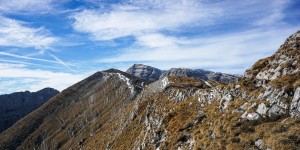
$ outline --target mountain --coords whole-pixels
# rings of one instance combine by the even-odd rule
[[[140,78],[146,80],[153,82],[163,78],[167,76],[176,76],[193,77],[198,79],[207,80],[212,80],[221,82],[226,83],[233,83],[237,81],[239,77],[239,76],[216,72],[209,71],[200,69],[194,69],[196,70],[185,68],[173,68],[169,70],[162,70],[149,66],[141,64],[135,64],[129,68],[126,72],[130,74]]]
[[[0,149],[102,149],[110,150],[119,149],[208,149],[261,149],[266,150],[284,149],[295,150],[300,149],[300,63],[300,31],[288,38],[275,54],[256,63],[236,82],[227,84],[211,80],[206,81],[192,77],[178,76],[165,76],[152,83],[127,73],[113,69],[105,71],[98,72],[63,91],[36,110],[23,118],[7,130],[0,134]]]
[[[129,68],[126,72],[127,73],[135,76],[148,81],[152,82],[157,81],[160,77],[162,73],[163,72],[159,69],[149,66],[148,66],[141,64],[135,64]]]
[[[59,93],[57,90],[50,88],[46,88],[36,92],[32,92],[32,93],[28,91],[24,92],[18,92],[10,94],[2,95],[0,95],[0,101],[1,105],[0,106],[0,115],[1,113],[0,120],[0,132],[2,132],[8,128],[20,119],[28,114],[42,105],[47,101],[54,96]]]

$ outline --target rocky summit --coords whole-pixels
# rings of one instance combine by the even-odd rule
[[[45,88],[41,90],[36,92],[32,92],[32,93],[28,91],[24,92],[18,92],[10,94],[2,95],[0,95],[0,104],[1,102],[0,109],[0,115],[1,113],[0,120],[0,132],[4,131],[6,129],[12,125],[20,119],[25,116],[39,107],[47,101],[54,96],[60,92],[56,90],[51,88]]]
[[[174,76],[170,73],[162,73],[158,79],[159,70],[141,65],[136,65],[127,73],[113,69],[99,72],[66,89],[33,112],[26,116],[0,135],[0,149],[33,149],[37,150],[54,149],[78,149],[121,150],[176,149],[197,150],[202,149],[225,150],[247,149],[256,150],[296,150],[300,149],[300,64],[300,31],[288,38],[275,54],[256,63],[236,82],[227,84],[214,80],[203,80],[199,78],[184,76]],[[185,74],[183,70],[179,74]]]
[[[163,72],[159,69],[149,66],[148,66],[141,64],[135,64],[129,68],[126,72],[127,73],[133,75],[142,79],[150,81],[150,82],[157,81],[160,77],[162,73]]]
[[[240,76],[223,73],[208,71],[209,70],[198,69],[178,68],[172,68],[168,70],[162,70],[149,66],[141,64],[134,64],[133,66],[129,68],[126,72],[132,75],[148,81],[153,82],[168,76],[177,76],[192,77],[203,80],[212,80],[221,82],[226,83],[233,83],[237,81],[239,77]]]

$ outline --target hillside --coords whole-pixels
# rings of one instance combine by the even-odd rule
[[[100,71],[63,91],[34,112],[26,116],[0,135],[0,149],[107,149],[141,149],[145,150],[152,149],[221,149],[249,149],[254,150],[258,149],[271,150],[284,149],[295,150],[300,149],[300,69],[300,30],[289,37],[283,45],[270,57],[260,60],[250,69],[246,71],[244,76],[234,83],[228,84],[216,81],[199,79],[194,77],[178,76],[165,76],[152,83],[121,71],[115,70]]]
[[[0,95],[0,104],[1,102],[0,109],[0,115],[1,113],[0,120],[0,133],[2,132],[11,126],[20,119],[25,116],[39,107],[47,101],[54,96],[59,93],[57,90],[50,88],[46,88],[36,92],[32,92],[32,93],[28,91],[24,92],[18,92],[10,94],[2,95]]]

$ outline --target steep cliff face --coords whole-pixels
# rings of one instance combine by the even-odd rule
[[[39,107],[47,101],[52,97],[59,93],[57,90],[50,88],[46,88],[36,92],[32,92],[32,93],[28,91],[24,92],[18,92],[10,94],[2,95],[0,95],[0,104],[1,102],[0,109],[0,115],[1,113],[0,120],[0,132],[2,132],[8,128],[20,119]]]
[[[212,80],[225,83],[233,83],[237,81],[239,77],[239,76],[227,74],[225,73],[214,72],[200,69],[196,69],[180,68],[174,68],[167,70],[160,70],[156,68],[150,66],[139,64],[134,64],[133,66],[129,68],[126,72],[130,74],[145,80],[147,80],[151,82],[156,81],[165,77],[170,76],[175,76],[192,77],[203,80]]]
[[[299,40],[299,32],[297,32],[284,43],[275,54],[268,58],[259,61],[250,69],[246,71],[244,76],[235,83],[228,84],[210,80],[201,80],[193,77],[177,76],[165,76],[156,81],[149,84],[143,80],[121,71],[113,70],[99,72],[67,89],[52,99],[40,108],[24,118],[0,135],[0,149],[112,149],[223,149],[274,149],[300,149],[300,143],[300,117],[300,100],[299,63],[300,57]]]

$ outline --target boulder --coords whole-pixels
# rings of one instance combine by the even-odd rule
[[[262,104],[259,104],[257,109],[256,112],[263,116],[265,116],[268,110],[268,109],[264,103],[260,103]]]

